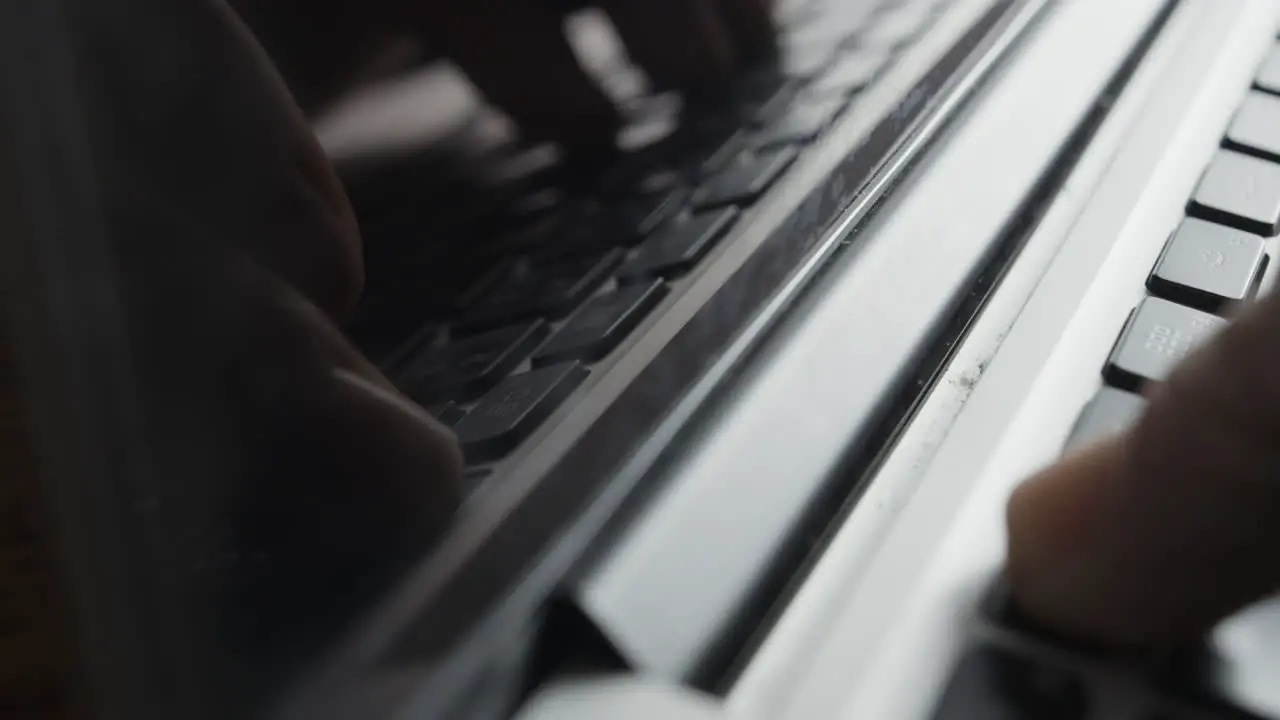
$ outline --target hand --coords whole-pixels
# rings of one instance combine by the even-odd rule
[[[90,122],[99,189],[128,289],[125,311],[136,333],[137,371],[157,412],[217,420],[202,430],[227,466],[225,496],[249,512],[237,542],[276,558],[299,557],[335,567],[337,554],[359,559],[359,540],[374,544],[381,535],[424,537],[444,526],[460,494],[461,454],[451,434],[398,392],[337,330],[363,291],[361,238],[347,199],[290,90],[227,0],[136,0],[127,16],[108,4],[80,3],[73,21]],[[567,114],[592,126],[615,112],[572,60],[555,12],[525,1],[245,0],[269,41],[278,29],[293,43],[276,46],[284,68],[295,68],[303,96],[319,101],[362,75],[356,65],[405,28],[414,27],[460,63],[490,95],[537,132],[584,138],[588,133],[561,125]],[[711,82],[770,34],[764,0],[608,0],[608,8],[638,59],[660,80],[688,87]]]
[[[122,302],[130,331],[130,358],[152,446],[174,465],[191,464],[190,476],[155,501],[187,508],[213,525],[189,551],[193,568],[218,566],[220,556],[237,559],[224,573],[248,584],[270,581],[294,588],[323,574],[381,561],[390,547],[424,549],[431,534],[444,527],[458,500],[462,459],[452,435],[396,390],[343,336],[338,327],[359,298],[364,277],[359,232],[346,197],[302,114],[247,29],[221,0],[135,0],[129,14],[110,4],[74,3],[75,54],[91,135],[93,186],[99,195],[122,282]]]
[[[1183,363],[1166,382],[1151,390],[1148,412],[1132,432],[1081,453],[1048,470],[1016,491],[1008,508],[1010,548],[1008,572],[1016,600],[1034,619],[1071,634],[1115,646],[1161,649],[1198,638],[1223,617],[1280,589],[1280,334],[1280,295],[1272,295],[1245,311],[1227,329]]]
[[[332,101],[378,63],[381,54],[407,38],[421,40],[431,51],[454,61],[492,103],[504,110],[529,137],[584,148],[610,147],[619,123],[618,113],[604,93],[580,67],[562,31],[563,12],[573,0],[231,0],[270,51],[304,109],[310,113]],[[600,0],[593,2],[607,12],[632,58],[659,88],[679,90],[694,96],[718,93],[734,69],[771,50],[774,37],[771,0]]]

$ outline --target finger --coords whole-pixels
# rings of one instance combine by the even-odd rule
[[[374,576],[385,576],[430,547],[458,505],[462,470],[461,453],[451,433],[399,394],[345,339],[325,314],[287,285],[249,263],[229,259],[223,267],[231,269],[221,298],[204,303],[191,296],[186,304],[202,308],[203,327],[185,339],[185,347],[204,347],[211,342],[219,351],[209,373],[234,379],[217,386],[231,421],[217,430],[234,453],[219,493],[228,498],[229,541],[241,556],[269,558],[258,568],[248,568],[226,603],[240,613],[236,626],[247,637],[288,634],[280,625],[302,596]]]
[[[1016,599],[1030,615],[1065,631],[1109,643],[1139,646],[1163,646],[1194,638],[1223,617],[1280,588],[1280,564],[1274,555],[1280,544],[1280,372],[1280,296],[1272,296],[1251,309],[1173,372],[1169,380],[1152,391],[1148,411],[1132,433],[1090,450],[1040,475],[1015,493],[1008,508],[1010,547],[1008,573]]]
[[[777,29],[774,19],[771,0],[716,0],[717,9],[742,59],[753,59],[767,54],[776,47]]]
[[[336,442],[350,442],[351,438],[359,438],[365,448],[349,447],[345,449],[355,461],[352,470],[364,476],[388,478],[403,486],[403,490],[395,494],[413,499],[419,510],[417,516],[419,526],[436,529],[442,527],[456,505],[462,473],[461,450],[451,432],[421,408],[403,396],[376,370],[361,372],[339,367],[333,370],[334,384],[330,407],[337,422],[332,425],[329,435]]]
[[[606,0],[603,5],[613,22],[632,60],[646,72],[657,87],[664,89],[679,89],[696,96],[716,95],[724,91],[724,83],[730,77],[736,62],[733,41],[725,24],[710,0]]]
[[[233,568],[200,575],[212,590],[237,594],[236,600],[211,604],[248,615],[249,640],[303,630],[262,606],[287,614],[295,607],[282,592],[306,588],[325,601],[341,602],[348,585],[386,563],[393,548],[419,553],[457,500],[458,451],[450,434],[394,394],[389,383],[343,338],[334,321],[360,292],[360,242],[346,200],[305,121],[261,51],[221,0],[138,0],[142,8],[126,17],[102,3],[74,3],[77,74],[83,81],[104,234],[116,262],[128,347],[128,417],[146,427],[148,452],[159,468],[184,470],[147,487],[156,507],[172,506],[169,516],[211,523],[195,529],[212,539],[182,547],[183,562]],[[119,37],[146,38],[151,42],[119,44]]]
[[[535,2],[488,0],[472,0],[468,2],[431,3],[423,7],[420,18],[429,42],[457,63],[487,99],[509,115],[524,134],[532,139],[554,141],[574,148],[611,149],[620,123],[618,112],[601,88],[584,71],[566,40],[559,15]]]
[[[223,345],[234,348],[246,402],[256,409],[248,424],[256,425],[257,445],[264,464],[279,469],[253,486],[254,505],[270,505],[275,498],[291,516],[294,536],[309,537],[308,544],[327,536],[349,547],[351,528],[369,525],[362,533],[392,532],[425,537],[442,527],[457,502],[462,462],[460,451],[451,433],[405,397],[343,337],[337,328],[316,307],[283,283],[249,268],[236,273],[242,299],[240,322],[224,326]],[[299,503],[315,505],[308,511],[297,511]],[[308,532],[298,532],[297,523],[304,523]]]
[[[95,138],[105,158],[101,188],[129,291],[130,319],[145,340],[173,336],[173,343],[140,343],[139,354],[165,356],[174,368],[189,366],[191,387],[211,386],[230,404],[224,411],[245,413],[247,423],[262,421],[292,432],[346,437],[347,414],[327,411],[330,397],[351,397],[350,389],[334,389],[333,370],[349,371],[391,391],[391,385],[343,338],[332,318],[359,293],[360,242],[345,196],[308,127],[259,48],[222,0],[181,3],[150,0],[146,20],[167,28],[154,45],[115,46],[108,22],[85,34],[87,86],[102,93],[90,103],[103,136]],[[422,438],[446,480],[456,466],[429,433]],[[343,448],[318,444],[299,449],[299,457],[336,456]],[[261,452],[274,454],[278,449],[267,442]],[[353,456],[367,455],[358,445],[350,448]]]
[[[298,103],[310,115],[323,109],[356,83],[363,69],[376,58],[391,36],[386,18],[391,14],[386,0],[362,2],[295,0],[227,0],[268,52]]]
[[[349,312],[362,290],[363,266],[359,236],[353,212],[313,133],[266,56],[237,17],[221,0],[171,3],[149,2],[150,11],[131,19],[130,36],[153,40],[120,46],[108,32],[94,32],[84,40],[93,59],[92,106],[105,114],[94,126],[111,135],[102,139],[111,171],[121,171],[121,177],[105,184],[117,208],[126,208],[146,227],[146,217],[171,217],[225,241],[280,276],[330,314],[338,318]],[[95,21],[105,28],[118,21],[105,12]],[[181,245],[185,240],[179,235],[168,239]]]

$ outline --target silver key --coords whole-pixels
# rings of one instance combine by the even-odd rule
[[[1103,372],[1110,386],[1138,393],[1146,383],[1163,381],[1174,367],[1193,350],[1223,327],[1226,321],[1213,315],[1181,306],[1159,298],[1147,298],[1133,313]]]
[[[1260,235],[1270,237],[1280,233],[1280,164],[1252,157],[1229,150],[1220,150],[1197,186],[1191,207],[1192,213],[1199,217]]]
[[[1227,137],[1228,145],[1238,150],[1280,162],[1280,96],[1254,91],[1249,94],[1237,113],[1228,131]]]
[[[1269,92],[1280,94],[1280,45],[1272,51],[1262,67],[1255,84],[1260,88]]]
[[[1179,228],[1169,242],[1148,283],[1152,293],[1178,303],[1210,312],[1220,312],[1229,304],[1246,300],[1256,293],[1266,259],[1264,240],[1256,235],[1197,219],[1188,219]]]
[[[1102,388],[1084,409],[1076,422],[1066,446],[1068,450],[1092,444],[1104,439],[1121,433],[1137,422],[1145,408],[1146,402],[1141,396],[1112,388]]]

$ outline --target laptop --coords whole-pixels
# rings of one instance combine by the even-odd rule
[[[225,228],[256,207],[217,207],[207,196],[271,178],[199,174],[282,150],[256,136],[230,144],[165,131],[205,119],[237,126],[244,107],[177,103],[160,110],[130,76],[144,67],[173,88],[229,89],[237,78],[183,65],[171,3],[54,1],[5,4],[0,202],[6,317],[5,471],[0,506],[0,714],[7,718],[553,719],[600,718],[1054,718],[1280,718],[1272,606],[1235,617],[1186,657],[1139,667],[1043,633],[1019,619],[1001,589],[1004,501],[1017,482],[1070,447],[1124,427],[1142,407],[1138,391],[1169,368],[1144,340],[1157,325],[1204,333],[1225,306],[1269,289],[1280,216],[1280,6],[1266,0],[798,0],[779,3],[779,56],[737,80],[721,102],[697,108],[647,89],[596,12],[581,10],[565,22],[583,61],[629,118],[618,157],[584,170],[550,147],[527,144],[434,65],[418,66],[351,99],[316,124],[340,172],[364,240],[365,291],[337,334],[296,335],[310,319],[260,267],[226,255]],[[463,453],[447,507],[429,484],[403,481],[423,458],[441,459],[440,435],[405,444],[378,387],[347,396],[310,395],[314,357],[341,368],[373,367],[456,436]],[[1215,281],[1193,261],[1207,252],[1229,253],[1234,283]],[[139,157],[168,172],[161,181],[137,172]]]

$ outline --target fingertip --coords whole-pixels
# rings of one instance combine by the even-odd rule
[[[1110,572],[1112,553],[1121,549],[1109,546],[1106,527],[1110,488],[1115,486],[1124,470],[1124,438],[1113,438],[1078,452],[1021,484],[1011,495],[1005,510],[1009,544],[1006,575],[1012,597],[1019,610],[1042,627],[1052,628],[1073,637],[1121,645],[1128,644],[1137,625],[1131,622],[1129,609],[1112,599],[1125,595],[1117,585],[1124,580]]]
[[[422,486],[414,495],[451,510],[460,491],[464,462],[461,450],[453,433],[423,409],[392,389],[389,383],[377,383],[345,368],[335,368],[332,373],[339,386],[339,403],[346,412],[345,418],[354,431],[351,440],[362,447],[361,456],[376,460],[369,466],[380,468],[386,476]]]

